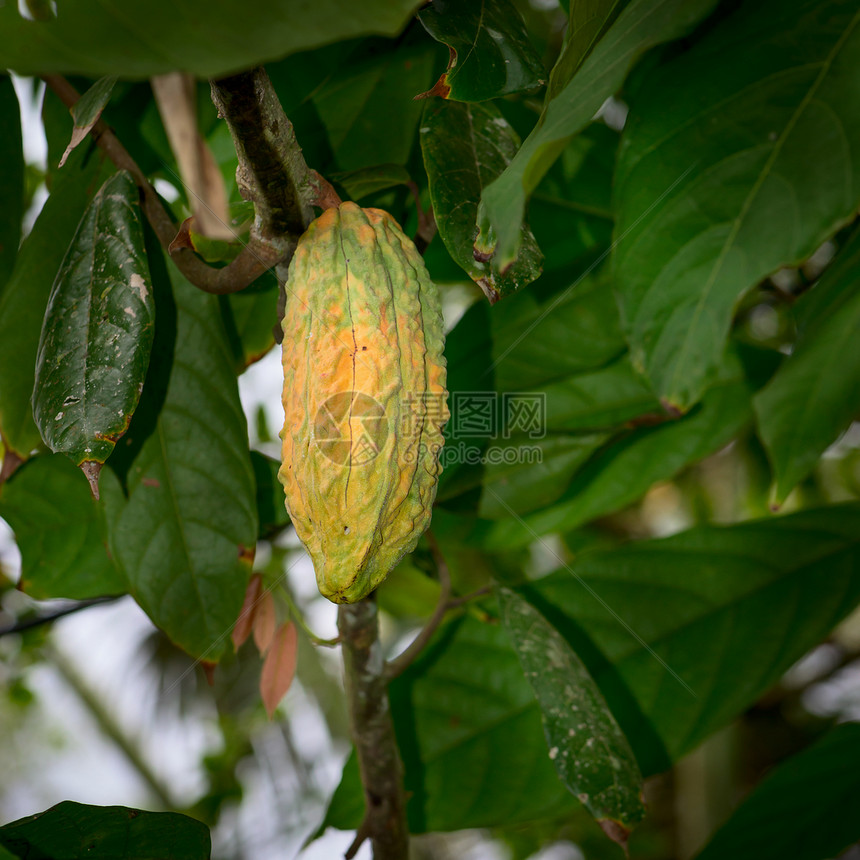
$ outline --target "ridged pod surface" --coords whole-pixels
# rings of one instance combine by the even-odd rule
[[[283,347],[285,421],[280,476],[293,525],[313,560],[320,593],[335,603],[356,602],[377,588],[405,553],[412,551],[429,524],[440,468],[438,455],[443,443],[442,428],[448,417],[443,324],[438,293],[415,246],[388,213],[347,202],[324,212],[300,239],[289,269]]]

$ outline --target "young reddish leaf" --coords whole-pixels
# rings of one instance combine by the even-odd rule
[[[274,600],[270,591],[265,591],[259,601],[253,624],[254,641],[261,655],[265,654],[271,645],[275,635],[276,617]]]
[[[286,622],[278,627],[263,665],[260,681],[260,692],[270,720],[277,706],[288,690],[294,677],[297,660],[297,631],[293,622]]]
[[[231,639],[234,645],[234,650],[237,651],[250,635],[256,618],[258,608],[261,604],[262,578],[260,574],[254,574],[249,581],[242,608],[231,635]]]
[[[200,664],[206,678],[207,682],[210,687],[214,686],[215,676],[215,671],[217,668],[217,663],[204,660],[200,662]]]

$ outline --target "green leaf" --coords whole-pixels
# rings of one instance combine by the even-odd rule
[[[541,725],[540,709],[503,628],[498,624],[483,624],[467,617],[444,627],[424,653],[390,688],[392,714],[405,769],[405,790],[412,793],[406,808],[411,832],[418,833],[498,825],[499,820],[511,824],[550,818],[575,808],[576,804],[560,782],[548,752]],[[363,810],[362,793],[353,755],[330,805],[323,825],[352,830],[360,824]]]
[[[645,373],[663,399],[684,411],[698,400],[722,354],[736,304],[744,292],[781,265],[801,262],[856,213],[860,191],[854,176],[860,167],[860,101],[856,98],[857,74],[856,57],[860,51],[860,10],[838,0],[770,0],[744,5],[684,54],[653,72],[638,88],[624,136],[616,179],[617,216],[614,261],[617,288],[635,365]]]
[[[414,144],[415,132],[421,113],[421,106],[412,98],[425,87],[432,74],[435,47],[431,41],[416,42],[414,38],[406,38],[395,45],[371,41],[349,56],[349,61],[337,69],[312,96],[312,101],[328,133],[329,142],[337,165],[343,172],[386,163],[405,165]]]
[[[23,458],[41,444],[41,437],[33,419],[31,401],[34,384],[36,357],[45,310],[54,280],[86,205],[101,183],[102,163],[99,156],[82,146],[72,156],[53,184],[51,192],[31,232],[21,246],[12,276],[0,294],[0,430],[7,446]],[[6,12],[8,7],[2,7],[0,17]]]
[[[601,122],[593,122],[569,143],[534,192],[529,203],[529,223],[545,256],[544,273],[557,273],[559,278],[573,270],[578,274],[589,265],[600,250],[602,256],[608,255],[613,225],[611,192],[619,135]]]
[[[401,164],[380,164],[374,166],[352,171],[340,172],[332,172],[327,174],[328,180],[341,186],[349,198],[356,201],[376,193],[401,185],[409,185],[411,181],[408,171]]]
[[[486,464],[481,482],[483,489],[478,510],[479,516],[488,519],[508,519],[515,514],[520,515],[547,507],[564,494],[575,474],[596,450],[609,439],[609,434],[556,434],[533,440],[524,435],[491,439],[485,453]]]
[[[280,461],[264,455],[256,451],[251,451],[250,455],[256,481],[256,503],[259,526],[259,537],[266,537],[283,529],[290,521],[286,510],[284,489],[278,478],[278,473],[280,466]]]
[[[63,167],[68,157],[74,149],[86,136],[99,119],[104,108],[109,100],[117,80],[116,76],[102,77],[90,87],[70,109],[74,123],[71,139],[59,163],[59,167]]]
[[[221,298],[222,315],[235,355],[237,372],[241,373],[252,364],[264,357],[275,346],[275,328],[278,324],[278,300],[279,288],[275,277],[263,277],[270,282],[268,288],[257,290],[244,290]]]
[[[727,368],[725,378],[711,389],[697,409],[678,420],[667,420],[654,426],[643,426],[605,447],[578,472],[559,500],[548,508],[514,520],[509,518],[492,525],[483,524],[474,537],[484,548],[498,551],[527,545],[541,535],[569,530],[635,502],[657,481],[669,479],[684,467],[720,449],[738,435],[752,420],[751,389],[736,363],[732,361]],[[496,490],[486,486],[485,493],[492,495]]]
[[[0,295],[12,272],[21,238],[21,223],[24,207],[24,164],[21,123],[19,106],[11,79],[8,75],[0,75],[0,161],[3,165],[3,181],[0,185]]]
[[[546,102],[539,122],[504,173],[484,191],[479,212],[479,245],[488,251],[495,248],[495,263],[501,270],[516,259],[526,199],[573,136],[585,128],[606,99],[618,90],[631,67],[643,53],[656,45],[679,38],[713,8],[716,0],[631,0],[562,91]]]
[[[64,801],[43,812],[0,827],[0,843],[15,856],[34,860],[131,860],[209,860],[211,847],[208,828],[200,822],[181,814],[172,812],[151,812],[117,806],[103,807]]]
[[[596,680],[631,743],[645,775],[661,771],[756,701],[791,665],[825,637],[860,601],[860,507],[857,503],[804,511],[790,516],[763,519],[728,527],[699,527],[663,540],[638,541],[613,550],[583,554],[572,566],[525,588],[522,593],[565,637]]]
[[[536,289],[522,292],[493,308],[491,315],[492,333],[492,362],[475,370],[487,379],[489,370],[494,370],[499,391],[523,391],[573,375],[597,370],[620,358],[626,351],[615,300],[607,280],[599,275],[585,278],[550,295],[540,295]]]
[[[548,86],[547,99],[551,100],[560,94],[587,57],[629,0],[570,0],[569,19],[562,51],[551,72]]]
[[[860,274],[860,231],[856,231],[814,288],[798,302],[797,313],[800,319],[800,332],[792,353],[765,388],[757,395],[754,401],[760,433],[775,472],[777,501],[782,502],[794,486],[810,473],[822,452],[849,426],[860,404],[860,342],[856,336],[860,326],[860,292],[856,289]]]
[[[129,580],[131,593],[150,617],[177,644],[193,656],[215,662],[222,654],[242,603],[248,574],[239,557],[255,545],[258,530],[254,475],[248,452],[247,427],[239,400],[233,357],[223,326],[217,299],[191,286],[171,264],[169,281],[160,253],[149,248],[158,319],[152,362],[144,391],[144,399],[128,435],[128,447],[117,448],[117,454],[132,450],[133,458],[126,471],[128,499],[109,498],[110,547]],[[157,389],[169,369],[170,376],[163,394]],[[175,309],[170,305],[169,282],[173,282]],[[159,395],[163,403],[151,403]]]
[[[536,89],[545,83],[545,72],[539,56],[531,42],[521,15],[510,0],[435,0],[418,14],[418,18],[433,38],[449,47],[451,53],[448,68],[432,90],[424,95],[467,102],[478,102],[518,92]]]
[[[550,756],[565,787],[585,806],[611,839],[626,847],[630,831],[644,818],[643,781],[630,746],[585,666],[568,644],[537,610],[509,589],[499,588],[498,593],[502,620],[541,708],[543,725]]]
[[[404,558],[390,573],[375,593],[381,609],[396,618],[422,619],[426,617],[439,600],[441,589],[439,582],[429,577],[414,565],[410,554]]]
[[[44,441],[52,451],[66,453],[78,466],[88,463],[103,464],[126,431],[139,399],[150,357],[155,309],[139,208],[139,192],[130,174],[121,170],[104,183],[85,212],[54,283],[48,303],[37,356],[32,411]],[[91,480],[97,497],[97,474]]]
[[[613,428],[647,414],[658,421],[662,416],[658,404],[654,396],[647,388],[639,375],[634,373],[627,354],[599,370],[572,375],[562,380],[535,387],[535,392],[545,395],[547,407],[547,432],[581,431]]]
[[[773,770],[739,807],[698,856],[696,860],[713,860],[730,857],[734,860],[778,860],[789,856],[794,860],[823,860],[842,855],[843,851],[860,839],[860,820],[857,815],[857,798],[860,793],[860,723],[846,723],[836,727],[816,743]]]
[[[571,573],[566,569],[518,590],[564,637],[594,679],[632,747],[644,775],[659,773],[757,700],[797,660],[822,639],[860,602],[860,504],[849,504],[724,527],[700,527],[667,539],[635,542],[623,548],[582,554]],[[407,808],[414,833],[549,818],[565,809],[565,795],[547,757],[537,709],[510,645],[500,627],[467,618],[445,626],[415,664],[391,686],[392,708],[406,770],[406,788],[414,793]],[[356,828],[361,820],[361,786],[349,763],[324,823],[344,829]]]
[[[440,235],[453,260],[477,283],[492,303],[535,280],[540,274],[541,253],[528,227],[522,226],[522,252],[516,263],[502,274],[492,268],[489,263],[476,260],[473,247],[477,210],[482,190],[504,170],[517,150],[519,138],[495,106],[439,101],[429,102],[422,117],[421,144],[433,209]]]
[[[449,337],[447,349],[453,373],[449,399],[453,415],[446,429],[447,448],[443,450],[445,483],[439,497],[445,498],[485,484],[479,508],[482,518],[510,520],[512,513],[523,514],[549,506],[565,492],[573,476],[593,453],[611,438],[621,424],[660,407],[627,361],[616,305],[608,287],[597,278],[589,278],[574,287],[539,296],[538,290],[524,291],[493,309],[491,314],[492,344],[479,337],[473,312],[467,313]],[[475,418],[496,411],[482,436],[475,431]],[[472,466],[458,471],[456,483],[448,469],[456,461]],[[482,451],[466,451],[479,445]]]
[[[371,33],[395,37],[406,24],[417,6],[414,0],[366,0],[359,5],[345,0],[320,0],[297,9],[291,4],[239,9],[231,5],[215,7],[204,0],[187,0],[179,10],[171,0],[149,0],[145,14],[136,14],[121,0],[78,0],[49,23],[32,22],[19,15],[17,5],[0,6],[0,68],[10,68],[25,76],[49,73],[80,74],[95,78],[110,74],[139,79],[176,70],[184,70],[200,78],[224,76],[298,52]]]
[[[73,464],[63,455],[46,455],[34,458],[16,471],[0,490],[0,514],[12,528],[22,557],[22,572],[18,587],[34,599],[68,598],[81,599],[125,593],[128,585],[106,551],[107,537],[103,506],[93,500],[86,484]]]

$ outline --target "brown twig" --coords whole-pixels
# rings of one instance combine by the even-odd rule
[[[408,833],[403,786],[403,767],[399,754],[387,696],[387,679],[383,671],[382,647],[378,637],[378,612],[375,600],[371,597],[353,604],[342,604],[338,610],[338,628],[342,643],[345,674],[345,683],[351,729],[365,795],[365,818],[346,857],[353,857],[362,843],[368,838],[372,840],[374,860],[405,860],[408,856]]]
[[[219,269],[209,266],[188,249],[174,252],[172,259],[185,277],[195,286],[208,293],[219,294],[233,293],[245,288],[289,253],[289,248],[263,241],[253,235],[250,241],[230,264]],[[105,123],[99,119],[90,132],[90,136],[116,166],[129,172],[141,191],[143,211],[162,245],[166,250],[178,232],[178,227],[164,207],[155,190],[129,153]],[[43,80],[68,108],[78,101],[80,93],[61,75],[44,75]]]
[[[492,586],[486,586],[461,597],[455,598],[448,601],[446,608],[449,610],[460,607],[492,593]]]
[[[406,649],[394,659],[386,663],[384,674],[389,681],[402,674],[417,657],[426,646],[441,623],[450,606],[451,590],[450,572],[437,541],[432,533],[428,531],[426,536],[437,567],[441,588],[440,597],[430,618]]]
[[[51,623],[59,619],[94,606],[115,602],[120,597],[110,596],[82,600],[55,610],[46,614],[20,620],[7,627],[0,628],[0,637],[24,632],[31,629]]]

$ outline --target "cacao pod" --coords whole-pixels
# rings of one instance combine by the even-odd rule
[[[404,554],[413,550],[430,521],[440,467],[438,455],[443,443],[442,428],[448,417],[443,325],[438,292],[416,247],[387,212],[346,202],[325,211],[300,239],[289,269],[283,345],[284,389],[283,457],[279,477],[285,488],[286,506],[297,533],[312,557],[320,592],[336,604],[359,601],[379,585]]]

